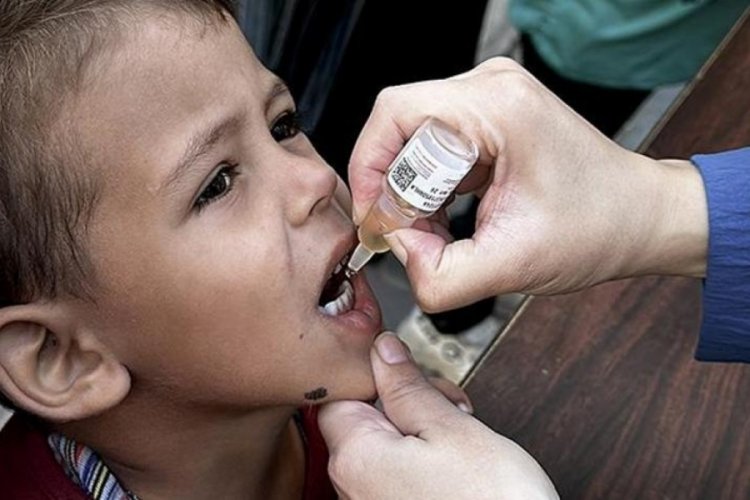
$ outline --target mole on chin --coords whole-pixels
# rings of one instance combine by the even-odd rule
[[[304,397],[306,400],[315,401],[325,398],[327,395],[327,389],[324,387],[320,387],[305,393]]]

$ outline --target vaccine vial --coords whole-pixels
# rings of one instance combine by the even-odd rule
[[[478,159],[478,146],[462,133],[436,118],[428,118],[416,131],[388,168],[383,179],[382,192],[365,217],[358,229],[359,242],[347,265],[349,275],[358,272],[375,254],[388,251],[389,247],[383,235],[397,229],[411,226],[417,218],[427,217],[439,209]]]

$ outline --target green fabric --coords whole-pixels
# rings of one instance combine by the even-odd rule
[[[621,88],[652,89],[656,86],[688,80],[695,74],[748,6],[750,0],[511,0],[510,11],[511,22],[521,31],[530,35],[533,44],[545,62],[563,76],[576,80],[607,87]]]

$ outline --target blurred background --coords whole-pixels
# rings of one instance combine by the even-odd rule
[[[381,88],[410,82],[448,77],[468,70],[487,58],[500,55],[514,57],[554,92],[606,134],[632,150],[640,144],[748,4],[746,0],[677,0],[628,2],[621,0],[576,0],[568,2],[515,0],[471,0],[463,2],[372,0],[253,0],[240,3],[239,19],[245,33],[262,62],[286,80],[298,104],[304,128],[320,153],[346,181],[349,154]],[[367,266],[366,272],[382,305],[386,329],[397,331],[426,370],[460,382],[524,301],[520,294],[493,298],[461,309],[434,315],[423,314],[415,305],[406,277],[399,263],[389,253]],[[451,230],[458,239],[473,234],[477,200],[463,196],[451,208]]]

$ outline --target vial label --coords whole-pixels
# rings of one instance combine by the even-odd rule
[[[470,163],[462,170],[455,170],[441,164],[425,147],[419,140],[411,143],[395,162],[388,172],[387,178],[390,186],[393,190],[413,207],[426,212],[434,212],[443,204],[470,168]]]

